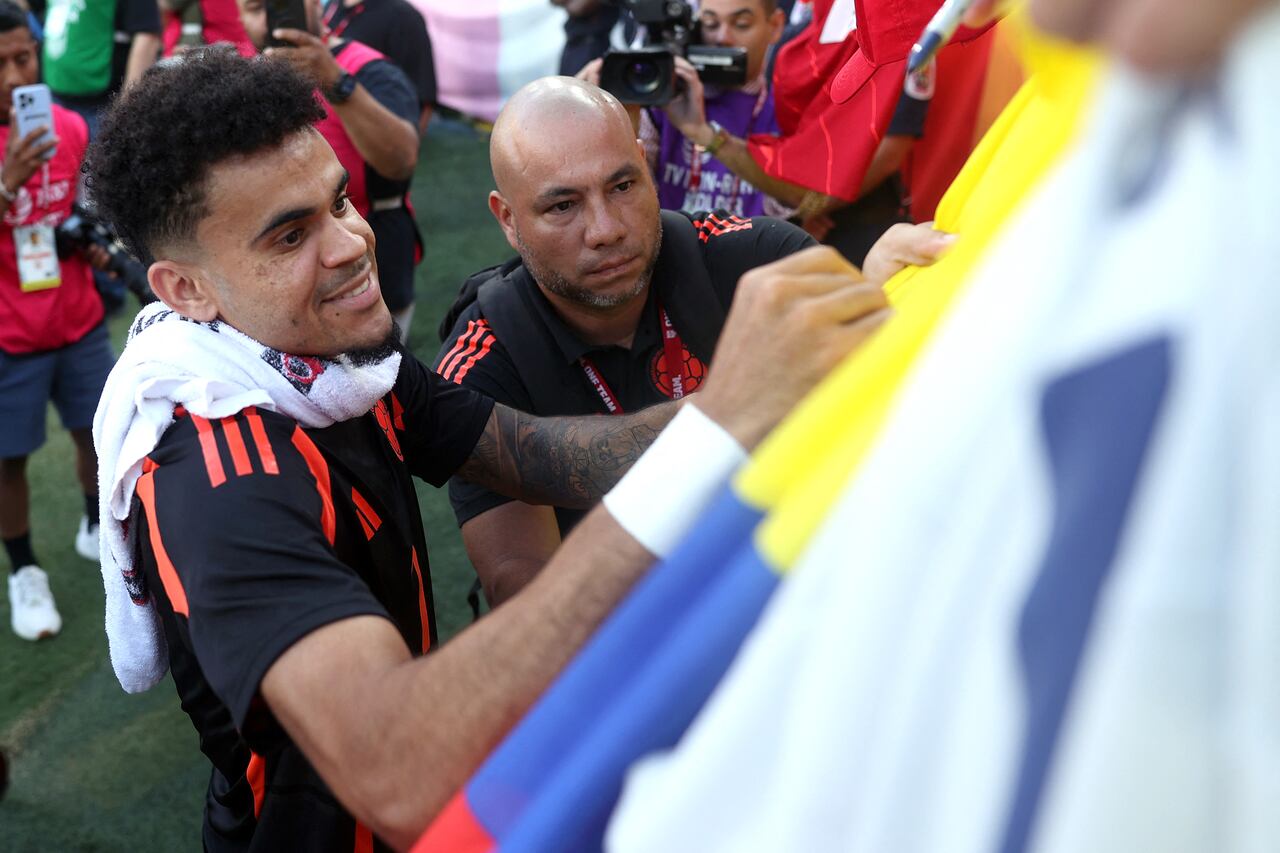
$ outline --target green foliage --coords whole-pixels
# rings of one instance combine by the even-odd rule
[[[200,846],[200,818],[209,769],[169,679],[143,695],[126,696],[111,673],[103,627],[103,590],[99,568],[75,555],[72,542],[83,504],[74,476],[72,444],[50,409],[49,441],[30,461],[33,545],[49,579],[65,622],[59,637],[33,644],[17,639],[8,628],[7,591],[1,584],[0,673],[0,746],[10,758],[10,786],[0,805],[0,846],[9,851],[158,851],[197,850]],[[487,159],[487,137],[456,121],[436,121],[425,138],[412,194],[425,244],[425,259],[417,274],[417,307],[410,340],[418,357],[430,363],[438,349],[436,327],[466,275],[509,256],[510,251],[487,211],[486,195],[491,185]],[[472,620],[465,598],[473,579],[444,491],[420,484],[419,491],[427,537],[441,640],[447,639]],[[110,324],[118,352],[135,304]]]

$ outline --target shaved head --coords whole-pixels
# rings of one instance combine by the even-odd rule
[[[531,82],[512,96],[496,120],[490,142],[491,165],[497,190],[489,196],[490,208],[510,243],[520,254],[528,271],[555,305],[558,299],[606,312],[644,298],[662,236],[655,186],[628,112],[618,100],[595,85],[567,77],[550,77]]]
[[[636,136],[626,109],[614,96],[594,85],[569,77],[546,77],[529,83],[514,94],[503,108],[494,125],[490,145],[491,166],[498,191],[505,194],[523,170],[521,166],[533,158],[558,158],[570,155],[579,147],[580,139],[574,131],[585,124],[609,129],[631,144]]]

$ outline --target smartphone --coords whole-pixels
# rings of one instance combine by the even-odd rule
[[[52,138],[53,132],[52,101],[49,87],[44,84],[34,84],[17,87],[12,92],[12,125],[19,138],[23,138],[36,127],[42,126],[47,129],[41,140]],[[46,161],[54,156],[56,147],[45,154]]]
[[[266,0],[267,35],[266,44],[273,47],[292,46],[292,44],[275,39],[272,35],[276,29],[288,29],[307,30],[306,0]]]

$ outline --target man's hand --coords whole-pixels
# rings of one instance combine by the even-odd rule
[[[889,228],[869,251],[864,261],[862,272],[867,281],[881,287],[891,278],[908,265],[928,266],[938,259],[957,240],[955,235],[934,229],[932,222],[919,224],[896,224]]]
[[[675,74],[677,82],[677,94],[663,109],[671,123],[687,138],[699,145],[706,146],[713,140],[715,133],[707,121],[705,113],[705,97],[703,85],[694,66],[682,57],[676,56],[675,61]]]
[[[697,394],[697,405],[748,449],[754,447],[832,368],[873,333],[890,314],[882,289],[870,283],[836,251],[828,247],[813,247],[746,273],[740,281],[705,388]]]
[[[37,142],[48,129],[44,126],[38,126],[21,138],[16,132],[11,132],[8,139],[3,165],[0,169],[0,181],[7,192],[14,193],[45,163],[45,154],[53,150],[58,144],[57,138],[51,135],[49,139]]]
[[[596,86],[600,86],[600,73],[603,63],[603,57],[597,57],[586,64],[574,75],[575,79],[581,80]]]
[[[292,65],[294,69],[306,76],[323,92],[328,91],[338,80],[341,75],[341,69],[323,40],[305,31],[293,29],[278,29],[273,34],[274,38],[288,43],[291,47],[270,47],[264,52],[267,56],[284,59]]]

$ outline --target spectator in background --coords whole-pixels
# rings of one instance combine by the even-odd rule
[[[353,205],[373,229],[383,297],[400,329],[402,340],[406,340],[414,308],[414,268],[421,256],[421,242],[407,199],[419,149],[418,131],[419,99],[406,75],[384,55],[363,43],[334,37],[325,32],[320,0],[307,0],[308,32],[281,29],[279,37],[294,46],[267,49],[267,55],[283,58],[314,82],[324,98],[328,117],[317,126],[351,176],[347,191]],[[265,0],[239,0],[243,24],[254,44],[262,49],[267,39]]]
[[[837,248],[854,263],[861,263],[871,245],[893,223],[905,219],[905,195],[896,175],[925,131],[926,111],[935,113],[939,101],[947,101],[944,112],[966,105],[974,90],[964,82],[985,69],[985,48],[965,53],[963,43],[982,36],[966,30],[943,53],[943,75],[927,74],[903,91],[901,75],[910,44],[937,8],[933,0],[883,0],[858,6],[856,34],[852,3],[837,20],[830,20],[835,0],[815,0],[810,25],[779,52],[771,88],[779,133],[757,132],[741,135],[707,121],[695,92],[702,90],[696,76],[685,71],[689,96],[674,101],[666,116],[693,142],[710,149],[729,172],[785,205],[794,209],[809,231]],[[957,171],[972,145],[972,122],[962,140],[948,139]],[[837,80],[846,65],[869,72],[860,80],[855,70]],[[829,93],[841,81],[843,96],[838,104]],[[956,79],[939,90],[937,80],[950,76]]]
[[[85,513],[74,541],[77,553],[88,560],[98,560],[97,460],[90,433],[94,411],[114,359],[103,319],[103,309],[85,259],[75,254],[59,261],[55,246],[54,227],[70,215],[88,138],[85,122],[73,112],[53,105],[53,139],[44,139],[41,127],[20,138],[9,126],[12,90],[39,81],[38,47],[28,27],[27,12],[8,0],[0,0],[0,143],[5,149],[0,175],[0,536],[12,565],[8,585],[12,629],[21,639],[34,640],[59,633],[61,622],[45,571],[39,566],[30,539],[29,487],[26,475],[27,457],[44,443],[48,404],[54,402],[75,446],[77,475],[84,493]],[[99,249],[95,263],[106,261]]]
[[[163,15],[163,54],[170,57],[179,46],[190,48],[223,42],[233,44],[242,55],[251,56],[256,52],[241,22],[235,0],[157,0]]]
[[[427,26],[420,12],[406,0],[326,0],[324,22],[331,36],[360,42],[378,51],[402,70],[416,89],[421,111],[418,122],[419,133],[424,133],[437,99],[437,90],[432,48]]]
[[[420,12],[405,0],[327,0],[324,16],[325,25],[331,37],[357,41],[379,52],[403,71],[416,91],[419,110],[417,124],[419,134],[425,133],[437,98],[436,81],[431,41],[425,22]],[[382,241],[384,234],[402,243],[413,241],[413,266],[422,260],[422,241],[409,200],[409,187],[407,182],[402,191],[390,185],[378,189],[379,195],[389,198],[396,193],[405,203],[388,210],[373,210],[367,217]],[[388,291],[387,297],[402,331],[403,339],[407,343],[415,302],[411,265],[408,278],[399,280],[399,290]]]
[[[159,58],[161,23],[157,0],[49,0],[46,11],[43,50],[44,77],[57,103],[80,114],[86,121],[91,139],[96,132],[99,113],[115,93],[138,79]]]
[[[778,41],[787,19],[775,0],[703,0],[698,13],[702,43],[747,50],[746,85],[738,89],[705,90],[694,67],[681,56],[676,61],[681,93],[660,111],[652,109],[639,111],[639,132],[656,185],[662,209],[690,211],[721,209],[739,217],[790,215],[787,206],[773,200],[715,158],[720,130],[743,138],[755,133],[777,133],[772,94],[763,72],[770,47]],[[598,84],[602,59],[591,60],[579,73],[579,78]]]

